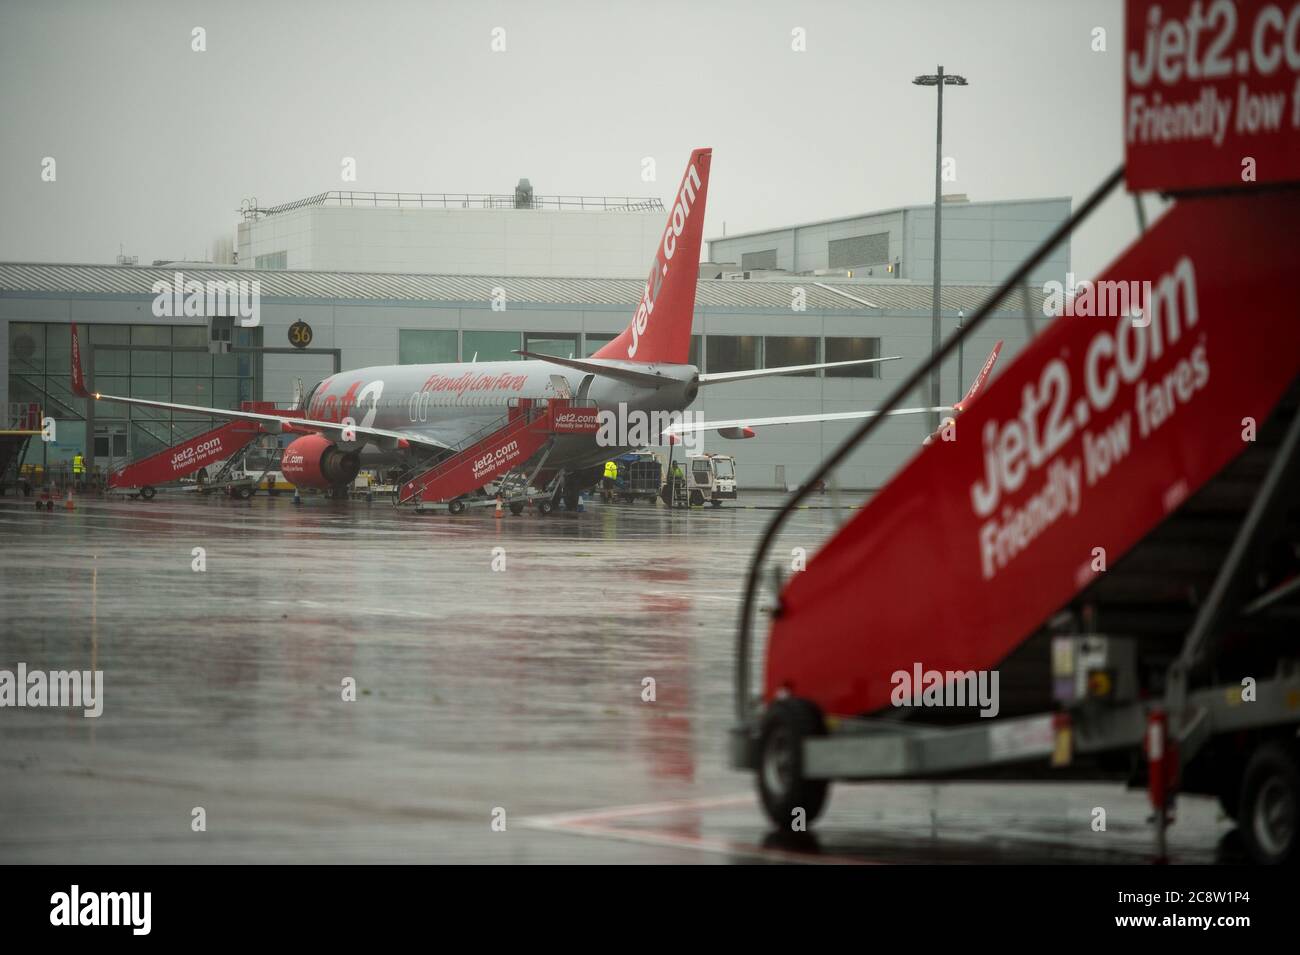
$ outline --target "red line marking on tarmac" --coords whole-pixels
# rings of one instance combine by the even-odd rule
[[[817,854],[765,847],[752,843],[711,836],[685,834],[665,826],[646,826],[630,827],[607,825],[606,821],[656,815],[672,815],[735,806],[754,806],[755,796],[747,794],[628,805],[526,818],[520,823],[526,828],[611,839],[645,845],[686,849],[704,852],[748,857],[762,860],[795,862],[806,864],[873,864],[866,860],[844,856]]]

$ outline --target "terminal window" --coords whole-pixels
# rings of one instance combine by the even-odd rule
[[[833,362],[880,358],[880,339],[860,337],[826,337],[825,342],[825,362]],[[880,378],[880,364],[875,363],[836,369],[825,369],[826,377]]]
[[[467,362],[474,361],[483,362],[487,361],[520,360],[521,356],[514,353],[523,346],[521,332],[493,331],[463,331],[462,336],[462,345],[461,360]]]
[[[814,364],[818,362],[819,341],[818,337],[796,337],[768,336],[763,339],[764,368],[775,368],[795,365]],[[791,377],[808,376],[815,376],[816,372],[811,370],[791,374]]]
[[[761,269],[777,269],[777,249],[771,249],[746,253],[742,253],[741,260],[741,266],[742,270]]]
[[[534,332],[524,334],[524,349],[533,352],[563,358],[576,357],[579,351],[577,334]]]
[[[881,232],[876,234],[835,239],[828,242],[828,267],[834,269],[885,264],[889,262],[889,232]]]
[[[458,360],[458,332],[454,330],[399,329],[399,354],[398,363],[402,365],[419,364],[454,363]]]
[[[75,453],[95,454],[94,464],[104,467],[122,463],[120,450],[124,440],[129,456],[137,457],[162,449],[213,426],[213,419],[201,414],[99,402],[93,407],[94,433],[87,436],[87,402],[70,393],[70,327],[63,323],[10,322],[9,400],[35,402],[56,422],[56,442],[32,442],[25,463],[43,468],[67,464]],[[126,396],[236,409],[240,401],[259,398],[260,356],[248,353],[213,356],[208,353],[206,326],[91,324],[82,324],[82,344],[88,366],[97,390]],[[235,344],[254,346],[262,345],[262,328],[236,329]],[[116,346],[112,351],[95,348],[104,345]]]
[[[707,372],[714,373],[748,370],[754,370],[761,367],[762,338],[755,336],[724,336],[708,335],[706,345]]]
[[[617,336],[610,334],[589,334],[584,334],[584,344],[583,357],[589,357]]]

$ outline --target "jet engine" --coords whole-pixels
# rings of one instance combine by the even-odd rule
[[[351,483],[360,471],[360,457],[358,451],[344,451],[328,438],[320,434],[309,434],[296,439],[285,448],[281,463],[281,471],[285,478],[297,487],[322,489]]]

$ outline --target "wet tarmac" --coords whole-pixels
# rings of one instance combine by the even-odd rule
[[[772,836],[752,793],[752,780],[725,765],[734,628],[746,563],[777,496],[747,495],[749,507],[676,513],[647,505],[588,505],[585,513],[493,518],[490,512],[419,516],[384,505],[257,497],[249,503],[163,493],[151,503],[83,498],[72,511],[36,514],[29,501],[0,497],[0,669],[104,671],[103,714],[92,719],[71,708],[0,708],[0,862],[666,862],[791,861],[869,863],[1150,862],[1154,853],[1145,795],[1110,783],[958,783],[837,786],[814,836]],[[1233,861],[1232,829],[1211,801],[1185,796],[1169,838],[1173,862]],[[830,532],[832,510],[800,510],[783,541],[812,549]],[[1107,809],[1107,831],[1092,831],[1093,809]],[[643,700],[646,677],[654,680],[654,701]]]

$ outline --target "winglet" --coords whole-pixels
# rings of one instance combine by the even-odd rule
[[[76,396],[86,398],[91,397],[85,386],[79,343],[78,327],[75,322],[71,324],[71,389]]]
[[[994,346],[986,361],[977,375],[969,389],[960,401],[954,406],[954,410],[959,412],[966,410],[966,406],[970,403],[983,388],[1002,349],[1004,342],[1000,339]]]

